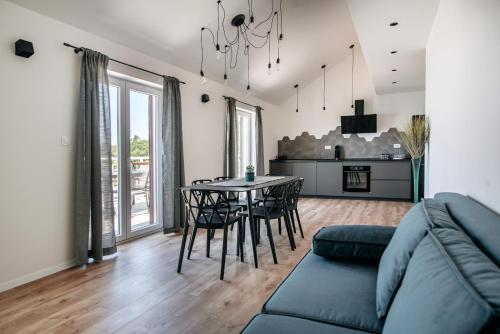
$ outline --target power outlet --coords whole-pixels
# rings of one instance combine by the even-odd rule
[[[69,137],[67,136],[61,136],[61,145],[64,146],[69,146]]]
[[[323,148],[325,148],[325,150],[330,150],[333,148],[329,145],[327,145]]]
[[[400,144],[396,143],[398,144],[393,144],[393,148],[396,149],[397,149],[401,148],[401,144]]]

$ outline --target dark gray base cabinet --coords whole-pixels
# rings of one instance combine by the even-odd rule
[[[300,195],[340,197],[359,198],[394,199],[403,200],[411,200],[412,196],[411,182],[411,162],[407,160],[401,161],[348,161],[292,160],[282,160],[284,161],[270,160],[270,171],[271,175],[278,175],[289,176],[294,175],[304,178],[304,184]],[[343,166],[350,166],[354,166],[371,166],[371,171],[370,192],[343,192]]]
[[[316,194],[320,196],[343,196],[342,187],[342,178],[343,170],[341,162],[317,162]]]

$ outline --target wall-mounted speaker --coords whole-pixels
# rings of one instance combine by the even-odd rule
[[[201,102],[205,103],[209,102],[210,98],[209,100],[209,96],[208,94],[204,94],[202,95],[201,96]]]
[[[16,41],[15,46],[15,55],[21,57],[28,58],[34,54],[34,50],[33,45],[31,42],[24,40],[20,39]]]

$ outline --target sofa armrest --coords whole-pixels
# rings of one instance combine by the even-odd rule
[[[372,262],[378,262],[380,259],[386,247],[389,243],[397,227],[366,225],[339,225],[321,228],[314,236],[312,246],[313,252],[317,255],[334,259],[367,261]]]

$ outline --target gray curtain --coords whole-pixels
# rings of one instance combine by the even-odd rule
[[[78,121],[77,147],[76,184],[75,222],[75,257],[78,265],[85,265],[90,257],[97,261],[101,261],[103,257],[116,252],[116,244],[114,224],[112,177],[111,142],[111,121],[107,67],[109,59],[106,55],[84,48],[82,60],[80,86],[80,97]]]
[[[231,97],[226,98],[227,106],[225,116],[225,130],[224,153],[224,161],[223,172],[224,176],[235,177],[237,176],[237,125],[236,104],[236,100]]]
[[[162,136],[163,146],[163,162],[162,166],[163,194],[163,227],[164,233],[174,232],[183,226],[184,218],[184,212],[181,194],[179,188],[185,185],[183,150],[181,97],[180,92],[179,81],[177,78],[165,76],[163,86]]]
[[[256,134],[255,132],[256,138],[256,174],[261,176],[265,174],[264,159],[264,152],[263,131],[262,118],[261,113],[262,109],[259,105],[255,108],[256,114]]]

